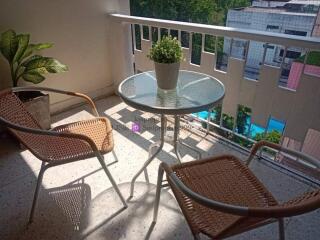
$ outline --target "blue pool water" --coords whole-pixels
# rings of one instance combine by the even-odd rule
[[[207,111],[203,111],[201,112],[193,114],[195,115],[202,119],[206,120],[208,117],[208,112]],[[211,114],[211,118],[214,118],[215,116],[215,112],[212,112]]]
[[[247,119],[247,124],[245,132],[248,133],[249,130],[250,132],[250,137],[255,137],[256,134],[265,132],[266,129],[256,124],[252,123],[251,123],[251,119],[249,116]],[[271,131],[275,130],[281,133],[283,133],[284,127],[285,127],[285,123],[282,121],[272,118],[270,118],[267,127],[267,132],[271,132]],[[197,116],[202,119],[205,120],[208,118],[208,112],[206,111],[201,111],[203,112],[196,113],[193,115]],[[215,118],[216,114],[217,113],[213,112],[211,114],[211,118]]]
[[[273,119],[275,118],[270,118],[267,131],[269,132],[273,130],[274,130],[278,131],[282,133],[284,131],[285,123],[279,120]]]

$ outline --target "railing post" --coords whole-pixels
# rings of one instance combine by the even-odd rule
[[[111,72],[115,93],[117,93],[118,87],[121,81],[133,74],[134,74],[133,62],[132,40],[131,27],[129,23],[124,23],[113,18],[110,14],[117,13],[125,14],[130,15],[130,9],[129,0],[112,0],[108,1],[107,8],[108,15],[107,28],[107,32],[109,33],[107,41],[108,41],[108,51],[109,57],[113,60],[109,62],[110,66],[107,66]]]

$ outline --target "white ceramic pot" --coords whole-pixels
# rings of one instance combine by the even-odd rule
[[[174,89],[176,88],[178,79],[180,64],[180,62],[168,64],[166,63],[160,63],[154,62],[155,66],[155,70],[157,82],[159,88],[167,90]]]

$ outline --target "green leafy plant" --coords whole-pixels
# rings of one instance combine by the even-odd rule
[[[309,52],[306,62],[306,64],[311,65],[320,66],[320,52],[314,51],[310,51],[312,52]],[[293,61],[298,62],[304,63],[304,58],[305,60],[306,55],[303,55]]]
[[[30,34],[17,34],[12,30],[7,30],[1,34],[0,45],[0,50],[2,54],[7,60],[10,66],[11,75],[13,87],[16,87],[20,78],[22,78],[26,81],[31,82],[37,84],[45,80],[44,74],[51,73],[58,73],[67,71],[68,67],[57,60],[51,57],[45,57],[38,54],[39,50],[50,48],[54,45],[51,43],[43,43],[35,44],[29,43],[30,38]],[[37,54],[33,53],[37,50]]]
[[[148,56],[150,59],[158,63],[169,63],[167,64],[179,62],[182,60],[182,49],[180,43],[176,38],[172,38],[172,36],[165,36],[159,41],[155,44],[152,47]]]
[[[246,125],[248,125],[247,120],[250,117],[251,113],[251,109],[245,106],[241,105],[238,106],[237,122],[236,120],[237,125],[237,129],[239,134],[246,135],[246,128],[250,127]]]
[[[259,141],[264,140],[274,143],[279,144],[281,139],[281,134],[280,132],[276,130],[272,130],[271,132],[263,133],[259,133],[255,135],[254,140]]]

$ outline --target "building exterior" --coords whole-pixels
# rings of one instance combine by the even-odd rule
[[[252,3],[252,7],[279,7],[286,7],[287,9],[291,9],[291,11],[300,12],[317,12],[318,7],[319,3],[319,0],[253,0]]]
[[[315,23],[313,29],[312,36],[315,37],[320,37],[320,8],[319,8],[317,16],[315,20]]]
[[[280,1],[276,0],[271,1],[261,0],[253,0],[252,3],[252,7],[276,7],[283,6],[288,2],[291,0],[278,0]]]
[[[253,5],[250,7],[229,10],[227,18],[226,26],[231,27],[279,33],[301,36],[312,36],[319,6],[320,1],[253,1]],[[229,39],[225,39],[224,46],[224,54],[238,58],[242,58],[245,53],[245,48],[248,47],[248,56],[246,63],[245,77],[257,80],[259,70],[262,62],[270,65],[279,66],[283,60],[283,69],[280,80],[280,85],[285,85],[288,78],[292,61],[305,53],[304,49],[295,48],[291,47],[287,48],[285,59],[283,59],[284,51],[283,46],[270,45],[260,42],[252,42],[247,46],[245,41],[239,40],[233,40],[232,47],[230,50],[231,43]]]
[[[320,53],[313,52],[309,53],[308,58],[313,58],[312,62],[308,61],[307,60],[305,66],[300,62],[294,62],[292,63],[288,79],[287,86],[292,89],[297,89],[301,76],[302,72],[309,74],[309,75],[320,76]],[[315,21],[312,33],[312,37],[320,37],[320,7],[316,18]]]

